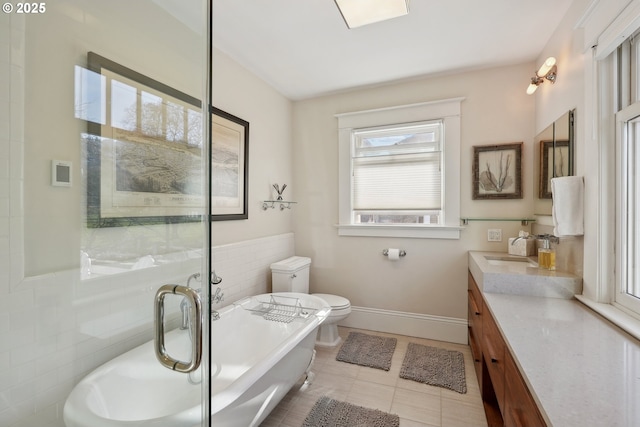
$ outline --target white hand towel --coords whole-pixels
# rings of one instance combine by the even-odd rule
[[[575,236],[584,234],[583,200],[584,198],[584,182],[583,177],[572,176],[551,178],[551,187],[553,203],[552,215],[554,226],[554,236]]]

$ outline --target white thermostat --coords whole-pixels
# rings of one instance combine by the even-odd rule
[[[68,161],[52,160],[51,165],[51,185],[54,186],[71,187],[72,179],[71,169],[72,167],[72,162]]]

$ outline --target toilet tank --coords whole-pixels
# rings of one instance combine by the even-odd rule
[[[309,293],[309,271],[311,259],[307,257],[294,256],[284,260],[271,264],[272,278],[272,292],[290,292]]]

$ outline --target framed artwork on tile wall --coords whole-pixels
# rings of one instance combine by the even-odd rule
[[[203,194],[202,123],[201,101],[151,78],[92,52],[88,52],[87,68],[76,67],[76,94],[75,98],[76,118],[87,121],[87,132],[81,136],[87,172],[87,226],[91,228],[157,224],[201,221],[206,199]]]
[[[247,206],[248,202],[248,160],[249,138],[249,122],[217,108],[211,106],[211,173],[212,177],[211,188],[211,221],[248,219],[248,214]]]

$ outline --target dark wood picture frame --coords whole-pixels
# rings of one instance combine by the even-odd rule
[[[552,199],[551,187],[550,182],[551,178],[571,175],[570,145],[568,140],[555,140],[555,152],[554,149],[554,141],[550,140],[544,140],[540,142],[540,166],[539,199]]]
[[[480,146],[474,146],[473,169],[473,200],[514,199],[522,199],[522,142],[516,143]]]
[[[249,122],[215,107],[211,106],[211,135],[210,139],[211,165],[211,209],[210,216],[212,221],[235,220],[248,219],[248,215],[249,127]]]
[[[79,84],[83,86],[80,94],[76,93],[76,117],[87,121],[87,134],[83,136],[87,173],[87,227],[92,228],[191,222],[201,221],[205,201],[202,192],[202,101],[90,51],[87,57],[87,69]],[[128,125],[114,125],[114,103],[121,100],[115,99],[113,82],[128,91],[130,104],[119,111],[128,115]],[[156,130],[150,132],[144,127],[154,120],[148,114],[163,117],[162,124],[156,126]],[[168,117],[176,111],[179,118],[172,121]],[[154,101],[145,104],[145,97]],[[106,112],[107,105],[111,105],[110,113]]]

